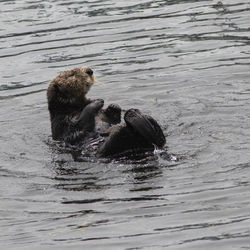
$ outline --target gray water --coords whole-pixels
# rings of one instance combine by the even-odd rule
[[[37,0],[0,0],[0,142],[0,249],[191,249],[250,249],[250,88],[249,84],[250,68],[250,0],[199,0],[155,0],[101,0],[78,1],[60,0],[43,1]],[[117,103],[124,109],[135,107],[153,116],[162,126],[168,142],[163,154],[156,153],[154,158],[132,161],[114,161],[108,162],[90,159],[75,161],[70,153],[58,149],[58,145],[51,139],[50,125],[46,99],[46,89],[50,80],[60,72],[83,65],[92,66],[99,80],[89,92],[89,98],[103,98],[106,104]]]

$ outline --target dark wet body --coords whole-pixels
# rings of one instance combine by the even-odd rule
[[[102,109],[105,101],[98,99],[90,102],[85,106],[77,117],[71,115],[80,110],[74,110],[74,105],[72,111],[67,110],[65,113],[51,114],[52,132],[53,138],[63,140],[67,143],[75,146],[82,147],[83,150],[91,144],[92,139],[99,138],[100,146],[97,151],[97,154],[101,156],[108,156],[115,155],[129,151],[150,151],[154,150],[154,145],[158,147],[162,148],[166,142],[165,137],[159,125],[152,117],[144,115],[137,109],[131,109],[126,112],[124,116],[125,124],[121,125],[114,121],[122,119],[117,119],[117,113],[121,114],[120,106],[110,105],[106,110]],[[105,115],[110,113],[110,109],[115,110],[111,116]],[[97,124],[98,129],[95,128]]]
[[[121,108],[115,104],[111,104],[105,109],[103,109],[104,104],[104,100],[100,99],[93,100],[87,99],[86,95],[95,81],[94,71],[86,66],[73,69],[63,72],[53,79],[50,83],[47,90],[48,107],[50,115],[52,138],[56,140],[62,140],[68,144],[83,149],[89,146],[88,142],[95,138],[99,137],[99,147],[96,153],[100,156],[112,156],[129,151],[153,151],[155,146],[162,148],[166,142],[165,137],[159,124],[151,117],[143,114],[137,109],[129,109],[124,116],[125,124],[121,124]]]

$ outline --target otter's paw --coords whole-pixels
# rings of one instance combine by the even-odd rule
[[[162,147],[165,145],[166,141],[165,137],[161,128],[159,124],[150,116],[144,115],[137,109],[130,109],[124,114],[124,119],[128,127],[129,128],[133,130],[145,138],[150,144],[154,144],[158,146],[158,147]]]
[[[111,113],[117,112],[121,112],[121,107],[119,105],[115,104],[111,104],[106,108],[106,112]]]
[[[121,109],[119,105],[115,104],[110,104],[104,111],[104,113],[107,117],[108,119],[111,124],[117,124],[121,122]]]
[[[102,99],[98,99],[93,101],[84,108],[81,113],[75,124],[76,128],[82,130],[93,131],[95,128],[95,117],[103,106],[104,105],[104,101]]]
[[[89,112],[94,112],[96,114],[104,105],[104,100],[102,99],[96,99],[92,101],[91,102],[91,103],[86,106],[83,111],[86,110],[91,111]]]

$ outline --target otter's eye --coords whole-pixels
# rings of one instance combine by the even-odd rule
[[[84,71],[90,76],[94,75],[93,74],[93,70],[90,68],[88,68]]]

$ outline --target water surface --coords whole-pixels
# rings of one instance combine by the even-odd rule
[[[250,89],[249,85],[250,47],[250,4],[248,0],[198,1],[136,0],[124,1],[104,0],[74,1],[6,0],[0,2],[0,122],[1,126],[0,137],[0,223],[1,229],[0,238],[1,246],[6,249],[173,249],[250,249],[250,197],[249,193],[250,177]],[[117,103],[125,109],[135,107],[152,116],[161,124],[167,139],[166,156],[147,157],[143,160],[104,162],[86,158],[84,162],[75,161],[70,153],[59,149],[57,144],[51,140],[50,125],[46,99],[46,89],[50,80],[61,71],[82,65],[90,65],[95,71],[100,81],[89,92],[89,98],[103,98],[106,103]]]

